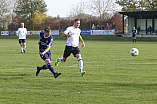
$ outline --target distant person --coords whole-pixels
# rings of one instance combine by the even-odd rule
[[[106,29],[109,30],[110,26],[108,24],[107,22]]]
[[[136,35],[137,31],[134,26],[132,30],[132,34],[133,44],[135,42],[136,44]]]
[[[148,29],[148,33],[149,31],[151,36],[152,29],[151,25],[149,25]]]
[[[115,24],[114,22],[112,26],[113,28],[114,30],[115,28]]]
[[[109,29],[113,29],[112,25],[111,23]]]
[[[37,67],[36,76],[38,76],[41,70],[48,69],[52,72],[55,78],[57,78],[60,74],[61,76],[61,73],[57,73],[55,72],[51,63],[52,60],[51,55],[50,47],[52,46],[53,40],[53,36],[51,34],[51,30],[49,26],[48,26],[43,30],[45,31],[41,31],[40,34],[40,40],[38,44],[39,44],[39,52],[41,59],[42,59],[44,60],[46,64],[40,67]]]
[[[82,46],[84,49],[85,45],[85,44],[80,34],[81,30],[79,28],[80,24],[80,20],[79,19],[75,19],[73,26],[68,27],[64,32],[62,36],[65,37],[67,37],[66,45],[65,48],[64,53],[62,58],[60,58],[58,57],[55,63],[56,66],[58,66],[59,62],[66,62],[68,58],[71,54],[72,53],[74,57],[76,57],[78,61],[78,63],[80,70],[80,76],[82,76],[87,72],[83,71],[83,63],[80,50],[79,47],[79,39],[82,43]]]
[[[97,24],[97,29],[100,30],[100,26],[98,25]]]
[[[141,29],[140,26],[140,24],[137,29],[137,34],[139,35]]]
[[[95,25],[93,23],[92,28],[92,30],[95,30]]]
[[[19,37],[19,41],[21,52],[21,53],[25,52],[23,53],[27,52],[25,51],[26,47],[26,40],[27,30],[28,29],[24,28],[24,23],[21,23],[21,28],[18,29],[17,36]]]
[[[103,30],[105,30],[105,26],[103,24],[102,29]]]

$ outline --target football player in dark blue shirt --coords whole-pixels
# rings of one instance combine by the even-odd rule
[[[136,42],[136,37],[137,29],[136,31],[135,27],[133,27],[132,32],[133,44],[135,40],[135,44]]]
[[[40,56],[46,63],[46,64],[40,67],[37,67],[36,77],[37,75],[38,77],[38,73],[39,74],[41,70],[48,69],[52,72],[55,78],[57,78],[60,74],[61,76],[61,73],[57,73],[55,72],[51,63],[52,62],[51,55],[50,47],[52,46],[53,40],[53,36],[51,34],[51,30],[49,26],[48,26],[43,30],[45,31],[41,31],[40,34],[40,40],[38,44],[39,44],[39,52]]]

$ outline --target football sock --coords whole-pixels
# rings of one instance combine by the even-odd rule
[[[133,42],[134,44],[134,40],[133,38]]]
[[[49,69],[45,66],[47,65],[43,65],[44,66],[38,68],[41,70],[42,69]]]
[[[20,46],[21,50],[22,53],[23,51],[23,46]]]
[[[135,42],[136,44],[136,40],[135,38]]]
[[[83,69],[83,62],[81,57],[79,57],[78,60],[79,67],[80,69],[80,73]]]
[[[60,58],[59,57],[58,62],[64,62],[63,59],[64,58]]]
[[[55,74],[55,72],[52,65],[50,64],[52,63],[48,63],[47,65],[50,71],[54,74]]]
[[[24,47],[23,45],[23,50],[27,49],[26,48],[26,44]]]

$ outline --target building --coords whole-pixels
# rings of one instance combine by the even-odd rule
[[[137,30],[137,28],[139,25],[141,29],[139,35],[139,36],[152,37],[152,35],[156,35],[157,38],[157,11],[132,11],[130,12],[118,12],[123,15],[123,35],[124,33],[125,19],[124,19],[126,15],[128,19],[127,18],[128,22],[128,27],[127,31],[128,29],[127,35],[130,35],[131,33],[132,28],[135,26]],[[151,27],[151,33],[148,28],[150,25]]]

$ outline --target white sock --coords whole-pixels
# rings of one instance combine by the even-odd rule
[[[83,62],[81,57],[79,57],[78,59],[79,69],[80,67],[80,72],[83,71]]]
[[[24,47],[23,45],[23,50],[27,49],[26,48],[26,44]]]
[[[19,47],[21,48],[21,52],[23,52],[23,46]]]
[[[59,58],[58,61],[60,62],[64,62],[63,59],[64,58]]]

